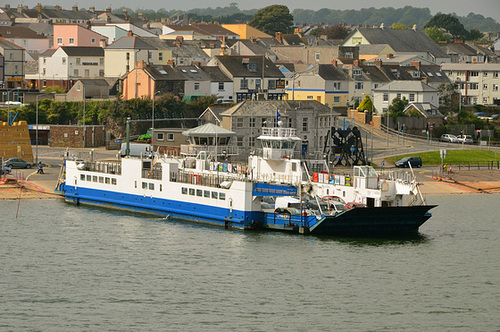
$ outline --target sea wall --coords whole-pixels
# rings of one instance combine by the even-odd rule
[[[10,127],[7,122],[0,122],[0,155],[5,160],[9,158],[17,157],[33,163],[33,156],[28,125],[26,121],[21,121],[17,122],[14,122]]]

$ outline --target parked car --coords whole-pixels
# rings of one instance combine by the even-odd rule
[[[5,161],[5,166],[12,168],[31,168],[35,165],[33,163],[29,162],[26,161],[20,158],[10,158]]]
[[[443,142],[457,143],[459,142],[456,136],[451,134],[442,134],[439,140]]]
[[[422,167],[422,161],[420,157],[416,157],[410,156],[412,157],[405,157],[395,163],[396,168],[397,167],[404,168],[409,167],[409,163],[412,167],[418,167],[418,168]]]
[[[346,205],[346,206],[348,209],[361,208],[366,208],[366,205],[362,203],[352,202],[348,202]]]
[[[4,175],[12,173],[11,172],[11,168],[6,166],[3,166],[0,170],[0,175]]]
[[[471,135],[460,135],[456,137],[458,138],[459,143],[472,144],[474,143],[473,139]]]
[[[496,120],[500,119],[500,114],[495,114],[490,117],[494,120]]]

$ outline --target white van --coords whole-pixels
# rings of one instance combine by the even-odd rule
[[[152,145],[148,144],[140,143],[129,143],[129,147],[130,153],[128,154],[132,157],[150,157],[154,156],[155,153],[154,153]],[[120,153],[121,157],[125,157],[126,155],[126,143],[122,143]]]

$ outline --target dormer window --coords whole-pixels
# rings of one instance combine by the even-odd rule
[[[418,71],[413,71],[412,76],[414,78],[420,78],[420,72]]]
[[[256,72],[257,70],[257,64],[253,63],[249,63],[248,66],[248,70],[252,72]]]
[[[361,69],[353,69],[353,76],[358,76],[362,75],[362,73]]]

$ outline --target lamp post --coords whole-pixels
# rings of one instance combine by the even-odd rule
[[[155,109],[155,96],[161,92],[159,91],[155,91],[152,98],[152,125],[151,140],[151,144],[153,147],[154,148],[153,142],[154,138],[154,129]]]
[[[36,135],[36,157],[35,162],[37,165],[38,161],[38,119],[39,101],[39,97],[45,95],[52,95],[56,92],[51,92],[53,93],[46,93],[40,94],[36,96],[36,129],[35,127]]]
[[[85,141],[86,137],[85,126],[85,87],[81,81],[80,82],[78,88],[77,86],[77,91],[82,91],[83,93],[82,100],[83,98],[83,151],[85,148]],[[82,89],[79,88],[81,87]]]
[[[18,90],[18,94],[19,96],[19,91],[20,87],[18,87],[7,91],[7,96],[8,112],[8,116],[7,118],[9,127],[11,125],[10,116],[10,102],[9,95],[12,91],[17,90]]]

